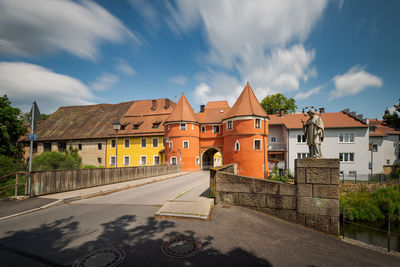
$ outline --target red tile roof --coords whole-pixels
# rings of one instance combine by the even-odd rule
[[[391,127],[387,125],[381,120],[374,119],[370,119],[369,121],[371,126],[372,125],[375,126],[375,131],[374,131],[369,132],[369,136],[373,137],[376,136],[376,137],[383,136],[387,136],[388,134],[399,135],[400,135],[400,131],[396,130],[396,129]]]
[[[237,100],[230,111],[229,111],[225,117],[225,119],[242,116],[258,116],[265,117],[269,116],[267,114],[258,101],[249,83],[248,82],[246,86]]]
[[[183,93],[179,100],[172,112],[165,122],[183,122],[181,121],[190,122],[197,122],[196,116],[192,108],[184,94]]]
[[[200,112],[196,114],[196,116],[199,122],[205,124],[217,123],[221,123],[224,118],[231,108],[229,106],[227,101],[215,101],[213,102],[208,102],[204,110],[204,112]]]
[[[351,128],[355,127],[358,128],[365,127],[369,127],[366,124],[354,118],[349,115],[342,112],[335,112],[333,113],[323,113],[322,115],[318,114],[322,118],[325,128]],[[306,121],[309,117],[306,113],[296,113],[294,114],[286,114],[282,117],[279,115],[269,115],[270,120],[269,123],[271,125],[276,125],[281,124],[285,125],[289,129],[302,129],[302,121]]]

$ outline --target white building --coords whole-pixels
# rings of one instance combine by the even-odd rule
[[[355,116],[355,113],[350,113],[346,110],[341,112],[329,113],[324,113],[322,108],[318,114],[322,118],[325,129],[325,139],[322,145],[322,153],[324,158],[341,158],[340,168],[342,173],[346,175],[352,175],[357,174],[358,179],[367,179],[370,172],[369,167],[370,158],[369,147],[369,136],[368,125],[365,120],[363,121],[361,116]],[[302,126],[305,121],[309,118],[306,113],[286,114],[281,113],[280,115],[269,115],[270,119],[268,140],[269,166],[271,172],[275,166],[282,172],[286,169],[294,175],[294,159],[301,158],[307,157],[309,150],[304,137]]]
[[[370,129],[369,136],[371,145],[372,153],[370,150],[370,162],[372,162],[372,174],[384,173],[384,167],[392,168],[390,166],[396,165],[399,161],[399,140],[400,132],[384,124],[383,125],[383,121],[379,121],[373,118],[370,122]]]

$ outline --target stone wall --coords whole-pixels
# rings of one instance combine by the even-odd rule
[[[296,183],[295,185],[237,175],[234,172],[234,168],[227,166],[223,166],[220,168],[215,168],[210,171],[210,183],[211,193],[215,198],[215,203],[221,203],[245,206],[321,232],[335,235],[339,234],[339,159],[302,159],[295,162],[296,170]]]

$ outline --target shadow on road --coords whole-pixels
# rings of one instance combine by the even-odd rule
[[[94,236],[93,231],[81,232],[78,227],[79,223],[71,217],[44,224],[39,227],[21,231],[7,232],[7,237],[0,239],[0,251],[6,252],[14,257],[0,257],[0,266],[19,266],[18,260],[24,261],[28,258],[32,262],[31,266],[71,266],[76,259],[91,251],[104,248],[116,247],[122,249],[126,252],[126,259],[120,266],[204,266],[208,265],[215,266],[272,266],[269,262],[256,256],[251,253],[240,248],[235,248],[225,254],[213,246],[213,237],[209,236],[200,240],[196,237],[196,233],[192,231],[178,232],[172,230],[176,226],[175,222],[147,217],[145,224],[137,224],[135,215],[124,215],[115,220],[102,224],[102,233],[95,238],[90,240],[90,235]],[[162,253],[161,247],[164,242],[174,237],[182,237],[195,238],[201,243],[202,249],[197,255],[186,259],[171,259]],[[88,240],[84,242],[79,240]]]

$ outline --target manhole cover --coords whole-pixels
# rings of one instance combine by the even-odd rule
[[[170,257],[177,258],[188,258],[193,256],[197,254],[201,249],[201,245],[195,240],[190,238],[186,238],[184,237],[182,238],[175,238],[164,243],[161,250],[165,254]]]
[[[88,267],[108,267],[117,266],[125,259],[126,255],[124,251],[120,249],[116,248],[107,248],[105,249],[101,249],[93,251],[81,257],[74,262],[73,267],[79,267],[83,266]]]

